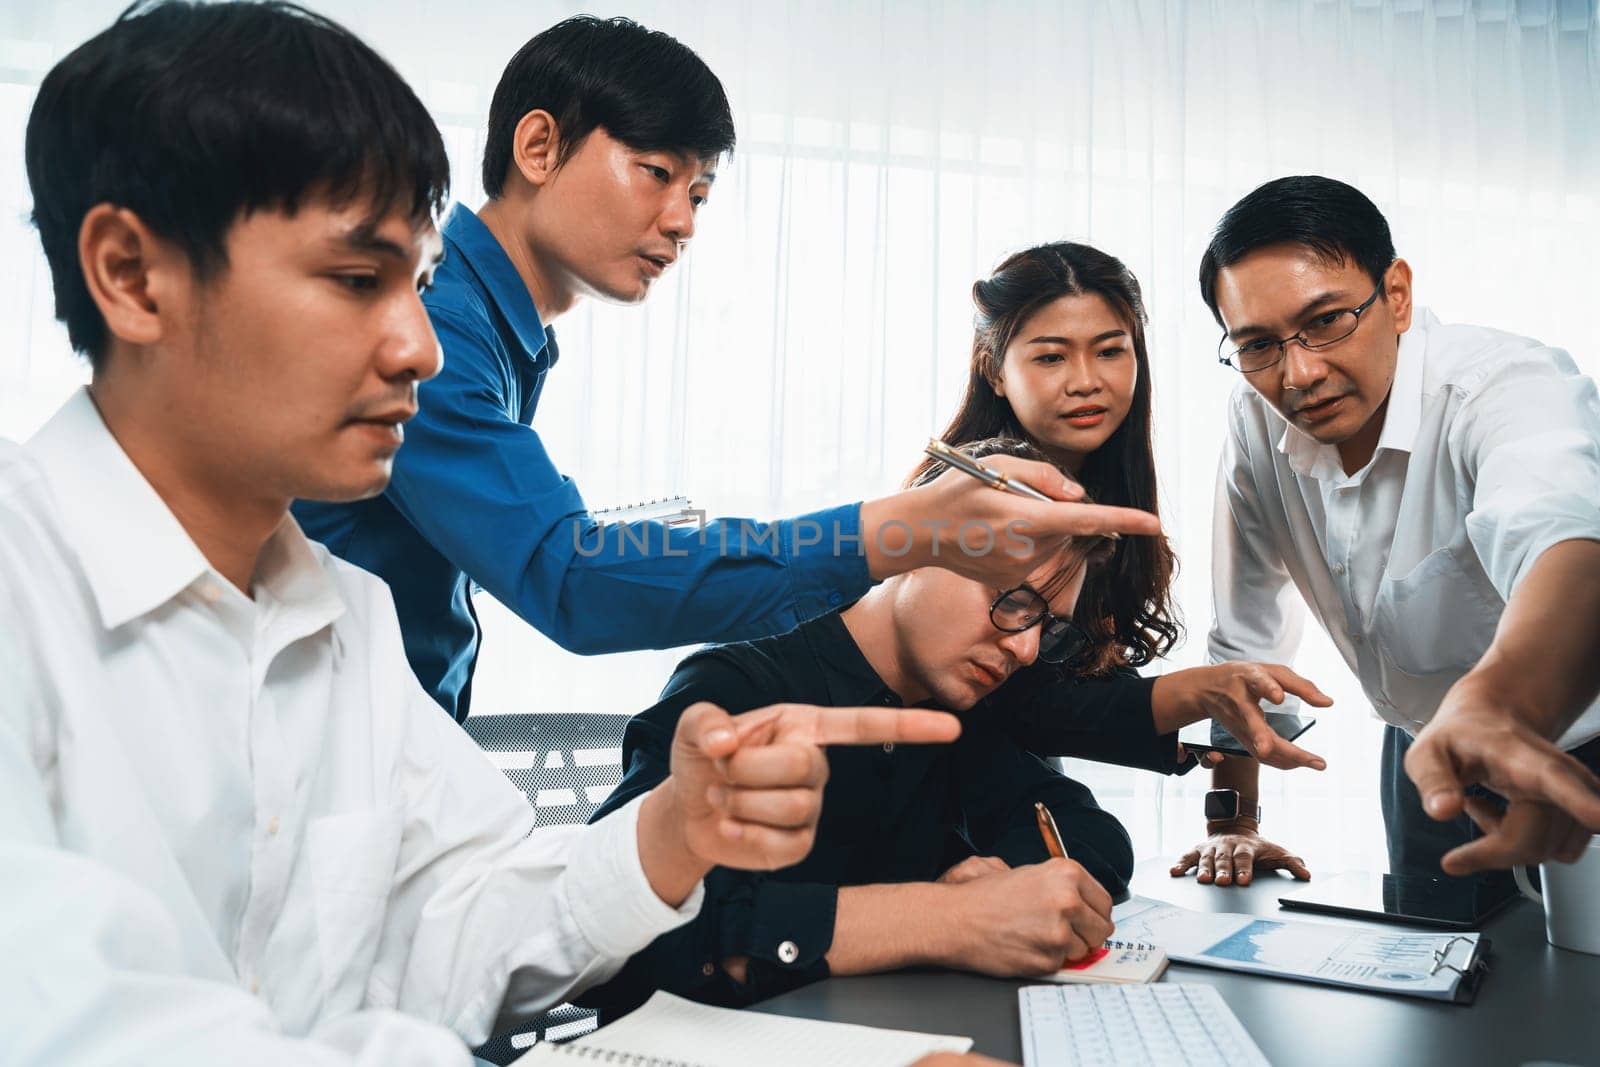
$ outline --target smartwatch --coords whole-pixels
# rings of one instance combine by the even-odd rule
[[[1217,789],[1206,792],[1204,800],[1204,816],[1210,822],[1219,822],[1233,820],[1241,817],[1254,818],[1258,826],[1261,819],[1261,809],[1258,803],[1253,810],[1241,810],[1241,797],[1236,789]]]

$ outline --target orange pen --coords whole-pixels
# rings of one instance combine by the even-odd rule
[[[1052,814],[1042,802],[1036,802],[1035,807],[1037,824],[1049,854],[1053,858],[1068,858],[1066,850],[1059,830]]]

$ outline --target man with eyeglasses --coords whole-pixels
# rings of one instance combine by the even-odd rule
[[[1459,874],[1551,858],[1573,860],[1600,826],[1600,577],[1600,412],[1595,385],[1564,351],[1493,329],[1445,324],[1413,303],[1412,271],[1395,253],[1387,222],[1368,197],[1338,180],[1306,176],[1278,179],[1253,191],[1224,215],[1201,262],[1201,293],[1224,331],[1218,358],[1239,372],[1219,474],[1213,558],[1215,622],[1208,641],[1211,660],[1291,661],[1304,619],[1294,591],[1326,630],[1386,726],[1380,782],[1391,869],[1407,875]],[[1207,801],[1208,839],[1172,868],[1175,876],[1196,868],[1201,882],[1247,884],[1256,870],[1284,868],[1308,878],[1301,860],[1259,836],[1258,763],[1231,759],[1219,766]]]
[[[806,862],[759,877],[722,867],[709,874],[700,917],[634,956],[614,980],[583,999],[609,1016],[628,1010],[659,988],[707,1002],[738,1007],[824,977],[933,964],[1002,976],[1043,975],[1096,948],[1111,931],[1112,898],[1124,892],[1134,862],[1128,834],[1085,788],[1017,746],[987,699],[1012,673],[1038,660],[1067,664],[1088,642],[1070,617],[1087,568],[1109,555],[1109,542],[1080,538],[1014,588],[1001,589],[930,566],[892,577],[849,606],[770,639],[704,648],[680,664],[657,704],[632,720],[624,741],[625,778],[595,818],[626,804],[666,775],[670,740],[678,717],[700,701],[713,701],[737,715],[779,700],[942,708],[963,718],[962,739],[937,753],[890,745],[870,750],[834,752],[815,847]],[[1036,824],[1034,802],[1045,803],[1062,831],[1069,859],[1050,859]],[[1032,445],[997,438],[961,448],[975,459],[1002,454],[1042,461]]]

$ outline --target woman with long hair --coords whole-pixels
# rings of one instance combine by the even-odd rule
[[[972,288],[977,312],[967,392],[941,439],[952,445],[1006,435],[1027,440],[1075,475],[1096,501],[1158,512],[1158,492],[1152,440],[1152,395],[1143,301],[1138,281],[1119,260],[1087,245],[1061,241],[1014,253]],[[1112,561],[1096,570],[1079,599],[1078,621],[1095,641],[1095,656],[1084,665],[1088,674],[1102,674],[1116,665],[1142,666],[1171,650],[1181,632],[1169,595],[1176,560],[1165,536],[1122,538]]]
[[[942,439],[952,446],[1002,435],[1027,440],[1075,475],[1097,502],[1159,512],[1152,436],[1152,390],[1142,293],[1138,281],[1120,260],[1083,243],[1059,242],[1017,251],[973,287],[975,329],[967,390]],[[1321,760],[1274,736],[1259,715],[1260,700],[1281,702],[1289,692],[1320,706],[1330,702],[1314,685],[1280,664],[1226,663],[1141,678],[1135,671],[1171,651],[1182,632],[1170,594],[1177,560],[1164,536],[1120,538],[1108,560],[1091,571],[1078,598],[1075,620],[1088,638],[1082,653],[1066,664],[1037,666],[1021,673],[992,699],[1022,743],[1040,755],[1072,755],[1170,773],[1193,766],[1176,740],[1176,730],[1191,722],[1213,717],[1274,766],[1322,766]],[[1309,877],[1298,858],[1265,851],[1254,858],[1257,871],[1283,866],[1299,877]],[[1233,798],[1240,811],[1255,798]]]

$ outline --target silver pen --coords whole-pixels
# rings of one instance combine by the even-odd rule
[[[935,438],[930,440],[925,449],[926,454],[999,490],[1029,497],[1036,500],[1052,503],[1062,503],[1023,481],[983,464]],[[1112,540],[1119,540],[1119,534],[1113,532],[1103,535]]]

